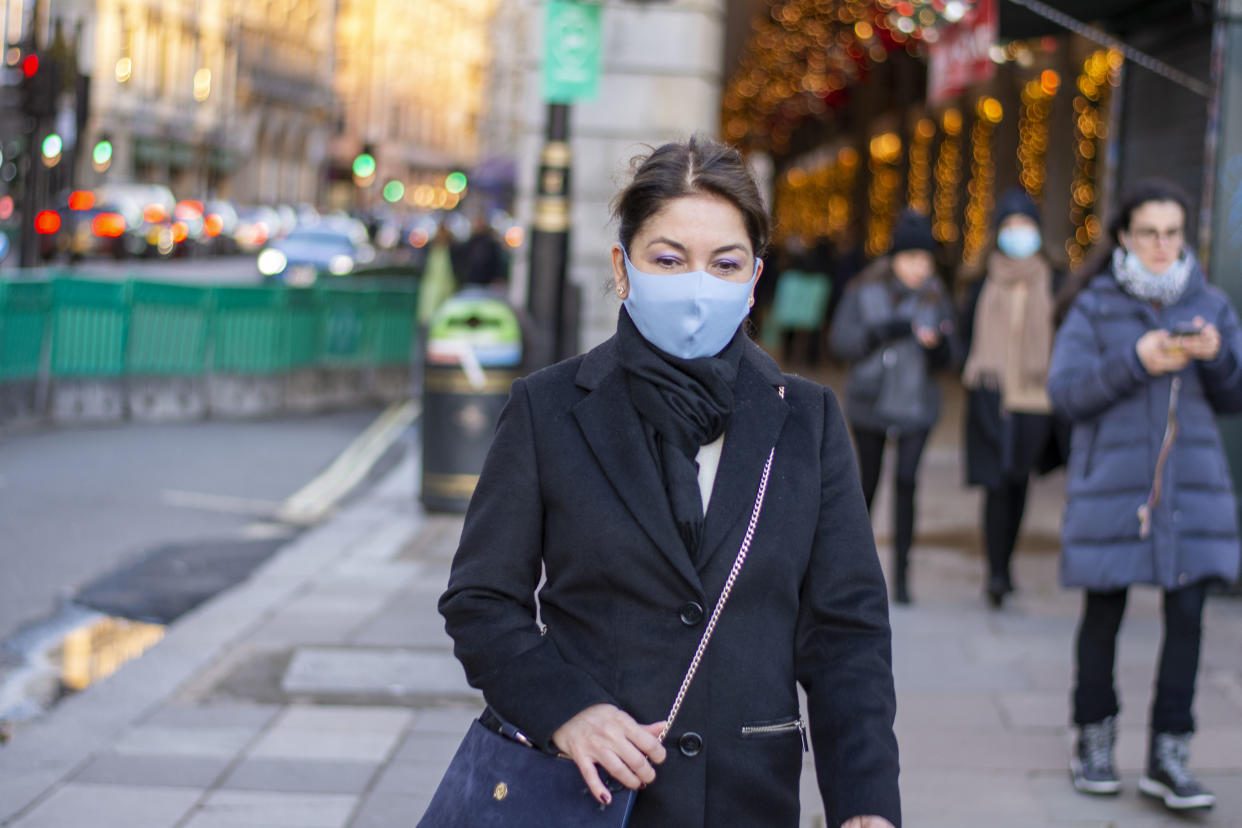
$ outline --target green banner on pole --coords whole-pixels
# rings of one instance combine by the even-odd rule
[[[544,99],[549,102],[564,103],[594,99],[597,93],[601,59],[601,6],[595,3],[566,0],[547,0],[545,12],[545,41],[542,90]]]

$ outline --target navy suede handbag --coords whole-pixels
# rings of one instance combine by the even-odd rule
[[[637,793],[614,783],[608,785],[614,795],[611,804],[605,807],[593,797],[573,761],[525,745],[476,721],[471,725],[449,766],[424,816],[418,824],[419,828],[544,828],[560,825],[587,828],[619,828],[627,824]]]
[[[638,794],[601,774],[613,795],[611,804],[606,807],[593,798],[575,763],[570,759],[535,748],[523,733],[489,708],[480,720],[472,722],[417,828],[621,828],[627,824]],[[750,520],[733,567],[717,601],[659,737],[662,743],[671,729],[749,549],[762,506],[775,448],[771,449],[765,465]],[[783,399],[785,388],[778,389]]]

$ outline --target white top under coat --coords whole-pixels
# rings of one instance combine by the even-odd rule
[[[724,434],[722,433],[717,439],[705,445],[701,446],[696,455],[696,461],[698,465],[698,483],[700,490],[703,511],[705,516],[714,486],[723,446]]]

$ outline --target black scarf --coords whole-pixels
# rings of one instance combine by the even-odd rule
[[[631,400],[644,423],[653,445],[675,522],[683,542],[697,566],[704,520],[704,511],[698,483],[698,465],[695,459],[700,447],[717,439],[724,431],[733,407],[733,388],[745,342],[745,335],[740,328],[728,345],[717,356],[682,360],[651,345],[638,330],[623,306],[618,321],[617,336],[619,361],[627,373]]]

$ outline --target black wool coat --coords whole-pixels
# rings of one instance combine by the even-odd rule
[[[734,405],[703,530],[708,559],[698,572],[678,535],[657,466],[616,356],[616,338],[587,353],[515,381],[469,511],[440,608],[469,681],[498,712],[545,746],[557,728],[589,705],[612,702],[644,724],[664,720],[743,539],[768,451],[776,446],[770,481],[751,550],[666,746],[669,752],[652,785],[640,792],[630,825],[636,827],[797,826],[803,741],[793,723],[799,718],[798,683],[806,690],[819,783],[831,826],[859,814],[880,814],[900,826],[895,708],[886,592],[847,430],[833,392],[809,381],[781,374],[775,363],[748,341],[736,381]],[[760,733],[754,727],[788,724]]]

